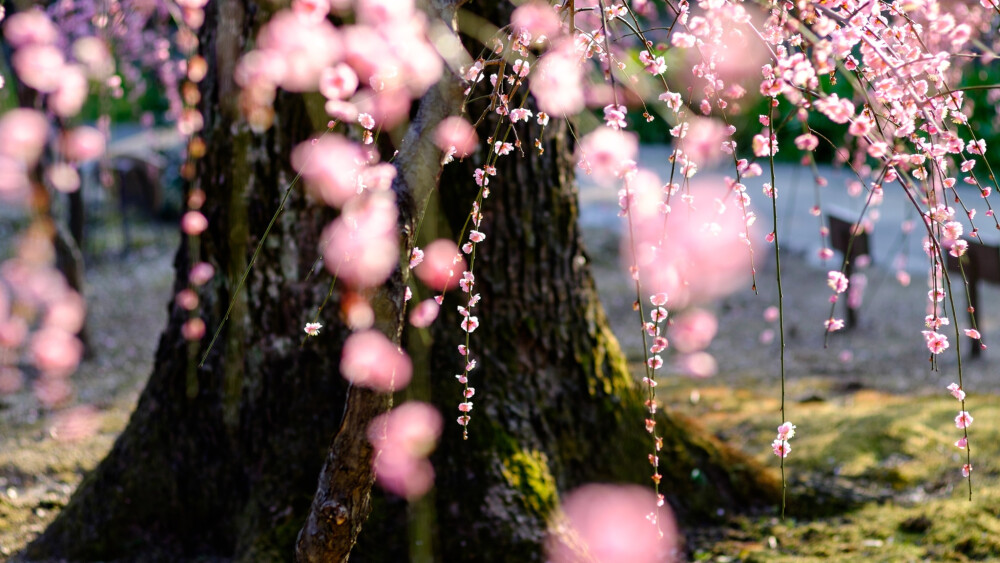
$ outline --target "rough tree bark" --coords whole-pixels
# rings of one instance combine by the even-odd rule
[[[335,321],[300,348],[301,328],[324,298],[330,276],[313,273],[321,231],[333,216],[294,190],[255,264],[223,333],[203,367],[195,367],[206,344],[188,345],[179,331],[189,314],[172,302],[169,306],[169,323],[160,340],[154,371],[128,426],[104,461],[86,478],[62,514],[27,551],[28,558],[110,559],[133,558],[172,560],[197,556],[260,560],[287,560],[312,498],[323,457],[343,411],[346,387],[337,370],[339,350],[347,330]],[[290,149],[316,131],[303,96],[278,95],[274,125],[264,134],[253,134],[238,114],[233,69],[248,40],[269,14],[267,7],[252,0],[223,0],[208,4],[201,46],[212,68],[202,86],[207,154],[199,163],[195,182],[208,195],[203,211],[211,223],[196,248],[185,240],[176,256],[177,290],[186,286],[186,273],[194,261],[203,260],[215,265],[217,276],[200,291],[202,313],[211,332],[219,325],[243,269],[295,172],[289,166]],[[336,294],[327,310],[338,311]]]
[[[464,304],[458,291],[449,296],[434,327],[429,363],[429,399],[445,414],[446,430],[433,460],[437,474],[433,513],[437,515],[432,540],[442,561],[541,561],[547,520],[561,493],[588,482],[630,482],[653,486],[646,457],[653,447],[645,428],[645,395],[637,388],[600,304],[580,235],[572,140],[564,123],[555,121],[545,129],[542,155],[531,148],[541,129],[533,122],[517,131],[525,154],[501,159],[490,185],[492,195],[483,203],[485,241],[478,246],[475,275],[482,298],[476,313],[482,323],[472,336],[479,365],[471,374],[470,384],[477,389],[467,442],[455,420],[462,389],[453,376],[465,366],[455,347],[464,341],[456,306]],[[685,526],[717,520],[720,508],[726,513],[774,504],[781,492],[773,474],[713,437],[692,421],[661,410],[656,420],[665,444],[661,456],[662,491]],[[361,561],[397,561],[406,559],[407,507],[397,500],[383,496],[352,557]],[[486,143],[478,154],[445,168],[439,187],[443,230],[457,235],[466,221],[477,189],[471,178],[490,148]],[[512,5],[494,0],[475,0],[468,8],[492,22],[507,22]],[[483,139],[495,131],[496,119],[490,118],[478,129]],[[482,47],[469,44],[470,53]]]
[[[323,332],[300,347],[301,328],[325,297],[330,277],[313,273],[319,234],[331,215],[294,191],[262,251],[220,339],[203,367],[193,368],[205,345],[188,345],[179,331],[188,314],[172,303],[153,372],[129,425],[105,460],[84,481],[62,514],[26,552],[28,558],[179,560],[189,559],[338,561],[345,559],[369,510],[369,445],[358,441],[369,419],[388,406],[388,397],[348,389],[338,372],[339,351],[348,331],[336,320],[325,316]],[[484,223],[488,239],[480,249],[477,274],[483,296],[477,338],[481,367],[475,374],[478,400],[467,442],[451,424],[434,459],[438,474],[436,540],[442,560],[539,560],[546,518],[562,492],[589,480],[648,482],[648,436],[642,428],[643,408],[597,299],[576,224],[577,208],[566,130],[558,125],[546,132],[545,154],[502,160]],[[238,117],[231,71],[246,42],[268,15],[268,7],[253,0],[222,0],[208,4],[202,44],[212,68],[203,86],[208,154],[200,162],[194,186],[206,190],[209,228],[196,246],[185,240],[177,254],[178,290],[193,260],[207,260],[219,273],[201,292],[201,308],[210,332],[221,321],[237,281],[293,174],[288,164],[290,149],[315,131],[308,97],[278,95],[274,126],[264,135],[253,134]],[[666,439],[663,470],[668,496],[684,517],[693,518],[773,499],[775,485],[757,467],[681,421],[665,415],[659,419]],[[453,313],[438,321],[428,372],[434,402],[446,413],[455,413],[458,321]],[[376,498],[378,516],[354,553],[354,559],[397,561],[406,556],[399,500]],[[441,181],[444,218],[454,228],[469,210],[471,169],[457,164]],[[375,298],[383,331],[399,334],[398,286],[404,281],[399,275]],[[412,197],[400,200],[404,225],[411,227],[426,182],[414,183],[403,158],[398,189]],[[424,101],[410,139],[421,138],[420,113],[447,110],[449,103]],[[469,8],[502,22],[495,0]],[[699,468],[707,478],[691,483],[693,468]],[[337,292],[326,310],[338,310]],[[414,164],[427,163],[426,156],[414,155]]]

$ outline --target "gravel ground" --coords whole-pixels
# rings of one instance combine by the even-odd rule
[[[71,379],[75,394],[74,403],[54,413],[42,410],[28,385],[18,393],[0,396],[0,560],[18,550],[40,532],[66,502],[85,472],[95,466],[110,449],[116,437],[125,426],[151,370],[156,344],[167,317],[167,304],[173,279],[172,259],[178,238],[174,227],[144,226],[136,233],[135,248],[127,258],[105,258],[93,260],[87,274],[88,329],[91,335],[91,353]],[[76,429],[82,434],[74,439],[57,439],[60,415],[81,404],[93,407],[76,420]]]
[[[926,278],[915,273],[909,286],[903,287],[893,273],[874,265],[865,270],[868,281],[863,306],[859,313],[859,327],[831,334],[825,347],[823,321],[830,317],[830,290],[826,284],[827,269],[812,266],[801,254],[782,254],[782,284],[784,297],[786,349],[786,373],[789,380],[823,378],[836,387],[857,389],[862,387],[907,394],[945,393],[944,386],[957,379],[958,368],[953,327],[942,327],[951,342],[951,348],[937,358],[937,371],[932,370],[922,334],[927,296]],[[747,388],[778,384],[780,371],[778,337],[764,344],[760,334],[768,329],[777,333],[778,323],[764,321],[764,309],[778,304],[775,263],[770,248],[757,248],[757,295],[752,292],[750,285],[708,307],[718,315],[719,333],[707,350],[718,362],[718,374],[713,377],[710,384]],[[624,269],[612,257],[617,257],[618,235],[611,230],[590,228],[584,232],[600,294],[620,342],[631,360],[642,361],[642,342],[632,304],[636,296]],[[971,339],[961,336],[963,380],[970,392],[1000,392],[1000,358],[991,347],[978,359],[970,359]],[[980,284],[980,310],[977,323],[987,345],[1000,337],[1000,286]],[[956,296],[960,328],[968,328],[964,291]],[[842,302],[834,315],[839,318],[847,316]]]

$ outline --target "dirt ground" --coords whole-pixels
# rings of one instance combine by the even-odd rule
[[[870,498],[896,498],[900,495],[941,498],[956,493],[960,480],[940,481],[954,472],[954,460],[942,453],[943,465],[930,463],[905,447],[921,433],[898,437],[900,453],[891,449],[870,450],[867,442],[834,458],[820,440],[821,432],[844,432],[845,425],[872,422],[884,405],[893,405],[902,422],[918,403],[929,413],[952,408],[944,387],[956,378],[957,361],[952,353],[939,360],[939,372],[931,371],[922,337],[926,287],[919,275],[905,288],[877,264],[868,271],[869,286],[859,328],[834,335],[824,349],[822,321],[830,314],[825,270],[809,266],[802,256],[783,256],[789,405],[795,419],[813,417],[817,442],[802,441],[807,474],[855,476],[881,490]],[[163,327],[173,278],[172,263],[177,237],[169,227],[146,232],[138,250],[126,259],[106,259],[91,265],[87,278],[93,353],[73,378],[78,402],[97,408],[96,434],[69,443],[53,437],[53,416],[41,411],[29,388],[0,398],[0,557],[12,554],[37,535],[65,503],[84,473],[101,459],[125,424],[149,373],[158,337]],[[777,339],[762,344],[760,331],[778,328],[763,319],[764,309],[777,303],[772,259],[760,259],[757,296],[747,288],[711,306],[719,315],[720,333],[708,349],[718,363],[718,374],[709,379],[694,379],[673,372],[665,377],[661,396],[666,406],[698,419],[719,436],[744,444],[765,462],[773,461],[767,448],[776,425],[779,388]],[[762,553],[796,557],[818,542],[819,532],[803,535],[802,527],[770,519],[737,522],[730,528],[694,536],[697,558],[721,561],[750,560]],[[641,362],[641,342],[632,309],[633,291],[619,263],[599,257],[617,256],[618,242],[614,232],[590,229],[585,235],[603,302],[615,330],[632,362]],[[980,360],[964,362],[966,388],[971,394],[999,391],[1000,343]],[[1000,336],[1000,289],[983,287],[980,327],[987,343]],[[858,549],[876,549],[875,539],[885,543],[886,533],[873,539],[858,531]],[[924,558],[930,552],[890,552],[905,558]],[[898,521],[920,516],[901,514]],[[953,439],[946,431],[938,441]],[[964,297],[956,305],[964,310]],[[922,421],[905,422],[919,427]]]

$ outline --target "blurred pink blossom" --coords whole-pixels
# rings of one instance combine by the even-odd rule
[[[30,346],[32,359],[36,367],[45,374],[55,377],[65,377],[71,374],[76,368],[82,356],[83,347],[80,341],[69,332],[61,328],[53,327],[43,327],[35,332],[32,336]]]
[[[354,200],[352,204],[345,206],[340,216],[324,230],[322,238],[326,245],[323,250],[326,268],[348,284],[356,288],[373,287],[382,284],[389,276],[401,260],[398,246],[399,236],[397,224],[397,208],[390,196],[383,194],[374,194],[362,200]]]
[[[14,14],[7,18],[4,24],[4,34],[8,44],[16,49],[30,45],[48,45],[56,42],[59,37],[59,32],[46,13],[40,9],[35,8]]]
[[[57,89],[48,97],[47,102],[50,108],[57,115],[61,117],[71,117],[79,113],[88,94],[88,83],[81,65],[67,65],[63,67]]]
[[[62,79],[65,62],[62,52],[56,47],[49,45],[31,44],[17,50],[13,55],[11,61],[18,78],[26,85],[43,93],[53,93],[59,88]]]
[[[573,563],[584,560],[605,563],[652,563],[680,561],[677,542],[678,533],[672,512],[667,506],[657,507],[657,500],[652,491],[636,486],[625,486],[590,484],[575,490],[566,497],[562,507],[565,520],[557,519],[550,522],[550,532],[546,547],[548,558],[555,563]],[[657,513],[659,522],[653,523],[648,519]]]
[[[189,276],[189,280],[193,285],[198,286],[203,285],[213,278],[215,274],[215,268],[210,263],[204,262],[199,262],[192,267]]]
[[[77,334],[83,327],[86,315],[86,305],[84,300],[76,291],[68,290],[61,295],[56,301],[50,304],[43,321],[44,326],[61,329],[71,334]]]
[[[208,220],[201,212],[192,210],[185,213],[181,219],[181,230],[186,234],[192,236],[197,236],[204,232],[208,227]]]
[[[634,257],[644,291],[668,293],[675,309],[710,301],[729,293],[744,284],[750,273],[747,231],[752,239],[756,232],[747,226],[739,205],[715,206],[709,198],[715,189],[715,185],[693,182],[685,199],[689,202],[664,215],[657,181],[643,180],[641,172],[629,186],[635,202],[631,207],[636,253]],[[633,258],[632,248],[625,240],[621,253],[627,267],[631,267]]]
[[[359,145],[339,135],[328,134],[315,141],[300,143],[292,152],[291,161],[294,168],[302,174],[312,192],[334,207],[342,207],[347,201],[358,193],[358,183],[359,175],[365,164],[366,154]]]
[[[293,92],[303,92],[317,89],[322,71],[340,60],[343,53],[343,47],[339,32],[325,18],[315,19],[302,18],[290,11],[280,11],[272,17],[261,30],[257,38],[257,49],[272,52],[286,64],[275,84]]]
[[[576,51],[572,39],[560,39],[539,60],[530,88],[537,98],[539,107],[542,111],[557,117],[562,117],[576,113],[584,108],[582,56]]]
[[[412,367],[409,357],[379,331],[375,330],[365,330],[351,335],[344,343],[340,365],[341,375],[351,383],[381,392],[397,391],[406,387],[411,379]]]
[[[181,330],[182,337],[186,340],[190,341],[199,340],[205,335],[206,330],[206,326],[204,322],[201,318],[191,318],[182,325]]]
[[[699,351],[708,347],[718,330],[718,321],[713,313],[699,308],[695,308],[686,311],[674,317],[673,321],[669,328],[669,335],[674,346],[680,353],[689,353]]]
[[[560,31],[561,27],[560,20],[552,6],[545,2],[533,0],[520,6],[511,14],[511,26],[515,33],[527,32],[536,40],[542,37],[554,38]]]
[[[638,141],[635,134],[616,131],[606,127],[599,127],[581,139],[579,151],[581,160],[585,160],[597,178],[603,181],[611,180],[633,165],[638,151]]]
[[[465,262],[462,258],[456,263],[456,257],[460,256],[459,250],[456,244],[449,239],[437,239],[424,248],[424,261],[414,268],[414,272],[419,279],[430,288],[439,291],[454,288],[459,282],[459,272],[465,270]]]
[[[92,160],[97,158],[104,154],[105,148],[105,135],[94,127],[84,126],[79,126],[65,133],[62,139],[62,150],[68,159],[79,162]]]
[[[410,313],[409,320],[412,325],[419,328],[424,328],[430,326],[437,317],[440,307],[433,299],[426,299],[418,304]]]
[[[378,484],[390,492],[412,500],[418,498],[427,492],[433,484],[434,471],[427,457],[433,450],[442,430],[442,418],[435,408],[425,403],[409,401],[374,419],[368,429],[368,437],[374,449],[372,462]]]
[[[321,72],[319,82],[319,91],[327,98],[331,100],[342,100],[351,96],[356,90],[359,83],[357,75],[351,67],[343,63],[338,64],[327,68]]]
[[[475,131],[466,119],[456,116],[452,116],[441,121],[435,132],[435,140],[438,147],[446,153],[454,147],[454,156],[464,157],[472,153],[478,145],[478,137]]]
[[[37,161],[45,144],[48,127],[48,121],[42,113],[31,109],[16,108],[8,111],[0,118],[0,153],[7,156],[20,160],[28,166],[33,166]]]

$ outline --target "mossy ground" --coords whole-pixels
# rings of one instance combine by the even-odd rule
[[[800,394],[805,388],[814,391],[808,401],[786,401],[787,416],[798,426],[784,469],[790,486],[785,520],[774,514],[760,517],[732,516],[725,527],[689,531],[689,545],[695,561],[955,561],[1000,559],[1000,402],[996,395],[971,395],[967,405],[976,418],[969,432],[974,466],[971,503],[967,481],[960,475],[965,453],[952,444],[962,435],[953,422],[959,403],[944,391],[937,396],[912,397],[871,390],[840,392],[829,382],[815,377],[791,384],[788,395]],[[663,402],[692,416],[721,437],[741,445],[771,467],[779,466],[769,447],[780,419],[778,389],[738,389],[704,385],[705,381],[677,380],[660,388]]]

